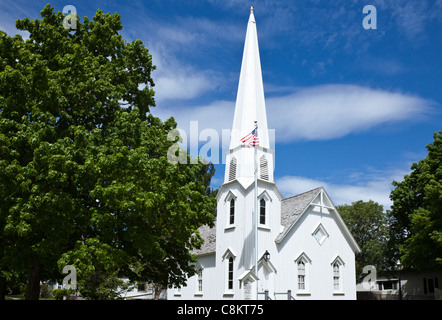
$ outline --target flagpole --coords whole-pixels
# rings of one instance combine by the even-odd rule
[[[259,218],[258,211],[258,207],[257,200],[258,196],[257,175],[257,149],[255,144],[254,146],[254,211],[255,215],[254,218],[255,222],[254,220],[255,249],[254,256],[255,268],[254,272],[257,279],[258,277],[258,216]],[[258,300],[258,278],[256,281],[256,300]],[[255,130],[257,127],[257,121],[255,121]],[[256,136],[258,136],[258,132],[256,130]]]

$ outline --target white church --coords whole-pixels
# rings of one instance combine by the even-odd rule
[[[321,187],[284,199],[274,182],[274,152],[270,147],[255,17],[251,6],[247,29],[229,150],[226,154],[226,165],[224,181],[217,195],[217,213],[215,227],[202,226],[199,230],[205,241],[201,248],[195,252],[198,259],[197,266],[198,274],[188,279],[185,287],[167,289],[167,299],[203,299],[270,299],[274,300],[289,299],[356,299],[355,255],[360,249],[332,202],[325,189]],[[253,141],[243,142],[253,131],[256,125],[258,146],[253,146]]]

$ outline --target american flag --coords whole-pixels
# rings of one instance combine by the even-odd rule
[[[258,129],[257,125],[251,132],[242,138],[241,137],[241,142],[246,144],[249,146],[247,147],[252,147],[259,146]]]

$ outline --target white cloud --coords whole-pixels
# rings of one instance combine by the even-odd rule
[[[199,70],[189,65],[184,64],[165,50],[162,45],[158,45],[150,50],[152,55],[153,63],[157,68],[154,72],[155,92],[155,100],[158,102],[162,102],[168,100],[187,100],[195,98],[207,91],[213,89],[213,84],[216,80],[216,76],[210,71]]]
[[[218,90],[220,86],[224,85],[226,74],[225,69],[215,72],[213,67],[207,68],[207,63],[199,63],[200,59],[206,59],[208,55],[214,55],[224,50],[226,46],[234,42],[244,41],[244,26],[237,24],[228,24],[224,22],[213,21],[203,17],[181,16],[175,15],[167,19],[157,18],[147,14],[148,20],[145,15],[135,12],[130,14],[132,19],[130,23],[136,23],[136,28],[122,31],[126,39],[140,38],[145,44],[152,55],[153,64],[157,67],[153,74],[155,85],[155,96],[158,103],[166,101],[188,100],[199,97],[205,93]]]
[[[367,201],[372,200],[382,205],[385,211],[393,204],[389,198],[390,193],[393,188],[391,184],[393,180],[400,181],[404,178],[402,177],[409,172],[405,170],[386,170],[380,171],[376,174],[368,172],[361,172],[352,174],[349,178],[355,184],[338,184],[310,178],[298,176],[285,176],[276,180],[275,182],[281,192],[286,197],[296,195],[318,187],[323,186],[329,194],[335,205],[349,204],[359,200]]]
[[[270,128],[276,128],[276,142],[285,142],[302,139],[309,140],[325,140],[337,138],[350,134],[367,130],[377,125],[405,120],[416,119],[428,113],[431,109],[432,102],[418,97],[395,92],[391,92],[353,85],[336,85],[332,84],[307,88],[302,88],[291,94],[280,97],[267,99],[267,110]]]
[[[176,70],[165,71],[155,79],[155,93],[156,101],[175,100],[179,99],[182,100],[186,100],[194,98],[201,94],[210,88],[210,80],[204,72],[192,71],[190,73],[183,70],[175,69]]]
[[[174,108],[161,107],[152,109],[152,113],[163,120],[173,116],[178,124],[178,128],[182,129],[187,132],[189,132],[190,121],[198,121],[198,127],[199,131],[206,129],[213,129],[218,132],[221,137],[222,129],[231,129],[233,121],[234,107],[234,103],[229,101],[215,101],[210,104],[205,106]]]
[[[269,128],[275,129],[276,143],[284,143],[299,140],[326,140],[338,138],[354,133],[362,132],[382,124],[404,121],[415,121],[423,117],[431,111],[433,102],[422,98],[395,92],[390,92],[352,85],[325,85],[314,87],[298,89],[282,96],[266,99]],[[220,135],[222,129],[231,129],[235,103],[231,101],[215,101],[206,105],[191,107],[168,107],[163,105],[153,112],[162,118],[174,116],[181,128],[186,129],[189,125],[189,121],[199,121],[199,128],[214,128]],[[201,79],[196,76],[187,78],[177,78],[171,81],[168,90],[182,82],[186,84],[182,93],[177,88],[176,96],[193,95],[204,88],[204,75]],[[284,88],[283,92],[287,92],[287,88]],[[273,93],[279,90],[273,89]]]

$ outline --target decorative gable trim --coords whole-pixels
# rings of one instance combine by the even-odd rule
[[[333,266],[336,262],[340,265],[345,266],[345,264],[341,257],[338,255],[332,260],[331,265]]]
[[[229,258],[232,257],[235,259],[236,257],[236,255],[234,251],[229,247],[222,256],[223,261],[224,260]]]
[[[270,260],[266,260],[262,258],[261,258],[258,264],[258,266],[262,265],[267,271],[269,273],[277,273],[277,271],[275,267],[271,262]]]
[[[277,244],[281,243],[290,231],[298,222],[302,220],[301,218],[305,213],[310,206],[319,206],[322,213],[324,208],[335,218],[338,226],[342,231],[344,236],[347,240],[355,254],[361,252],[361,250],[348,228],[331,200],[329,196],[323,187],[319,187],[317,193],[315,193],[308,205],[304,208],[297,218],[293,221],[291,225],[284,229],[282,233],[278,235],[275,241]]]
[[[265,199],[263,200],[268,201],[272,202],[272,199],[267,191],[268,190],[264,190],[258,197],[258,200]]]
[[[199,262],[201,261],[197,261],[195,265],[195,269],[197,270],[202,269],[204,270],[204,266]]]
[[[308,263],[311,264],[312,262],[312,261],[307,255],[305,252],[303,252],[297,256],[298,257],[293,260],[296,262],[296,263],[300,261],[304,261],[304,263]]]
[[[238,279],[240,282],[240,284],[248,279],[252,280],[252,282],[259,280],[259,278],[254,274],[253,269],[247,270],[242,274],[238,277]]]
[[[317,196],[322,189],[322,187],[320,187],[315,195],[311,198],[310,202],[306,206],[299,215],[296,220],[293,221],[291,225],[290,225],[286,228],[285,229],[282,234],[278,235],[278,236],[275,241],[278,244],[282,242],[282,241],[291,230],[297,223],[297,222],[301,220],[300,218],[303,216],[312,203],[314,199],[316,199]]]
[[[229,201],[233,198],[235,201],[238,197],[230,190],[229,191],[225,197],[224,200],[224,202],[228,202]]]
[[[323,223],[319,223],[319,224],[312,233],[312,236],[316,239],[320,246],[321,245],[324,244],[323,243],[329,236],[328,232],[325,229],[322,224]]]
[[[240,186],[240,192],[245,195],[253,191],[254,187],[254,179],[245,177],[238,177],[237,179],[225,183],[220,187],[218,192],[216,196],[217,201],[222,199],[223,193],[226,189],[231,189],[233,186],[238,185]],[[283,200],[283,196],[277,187],[274,182],[258,179],[258,186],[269,189],[275,192],[279,200]]]

